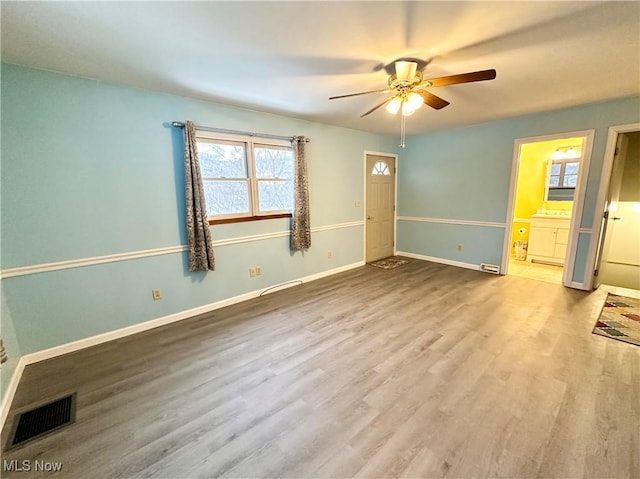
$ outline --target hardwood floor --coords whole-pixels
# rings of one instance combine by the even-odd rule
[[[410,264],[388,271],[366,266],[124,339],[26,367],[3,436],[4,446],[15,410],[66,392],[78,391],[77,423],[46,437],[4,453],[3,460],[60,462],[64,478],[203,477],[397,477],[638,478],[640,469],[640,348],[590,333],[607,293],[599,291],[590,294],[516,276],[501,277],[412,259]],[[3,477],[51,477],[51,473],[32,471],[28,473],[4,472]]]

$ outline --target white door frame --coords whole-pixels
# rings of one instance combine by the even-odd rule
[[[640,131],[640,123],[634,123],[616,126],[612,126],[608,129],[608,133],[601,176],[599,186],[591,232],[591,239],[587,256],[584,281],[585,289],[591,290],[593,286],[593,277],[597,252],[600,241],[600,235],[606,198],[608,193],[615,154],[616,146],[619,134]]]
[[[395,255],[397,251],[397,220],[398,170],[398,155],[389,153],[366,150],[364,150],[363,159],[363,195],[364,199],[362,204],[363,208],[363,221],[364,225],[363,236],[363,261],[366,261],[367,229],[366,210],[367,212],[367,178],[368,174],[367,165],[367,156],[370,155],[381,156],[393,160],[395,189],[394,196],[393,241],[393,254]]]
[[[581,289],[585,289],[583,283],[573,283],[572,280],[575,263],[580,226],[584,203],[588,175],[592,152],[595,129],[524,138],[514,140],[514,150],[512,162],[511,179],[509,193],[505,237],[503,247],[501,269],[502,275],[507,273],[510,254],[515,206],[515,197],[520,159],[521,148],[524,144],[558,140],[573,137],[584,137],[583,152],[583,160],[579,169],[578,178],[576,187],[567,247],[567,254],[563,272],[563,285]]]

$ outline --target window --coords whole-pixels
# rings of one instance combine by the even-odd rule
[[[247,138],[204,132],[198,132],[197,138],[198,152],[209,218],[211,223],[253,220],[284,216],[290,216],[293,206],[293,189],[294,161],[292,147],[284,141],[256,141],[252,138]]]
[[[554,160],[552,163],[549,184],[550,188],[575,188],[577,184],[577,180],[579,167],[579,162],[573,161]]]
[[[574,191],[577,185],[578,172],[580,163],[574,160],[553,160],[551,164],[549,180],[549,187],[548,200],[572,200]]]
[[[390,171],[386,162],[382,161],[379,161],[374,164],[373,169],[371,173],[373,175],[390,175]]]

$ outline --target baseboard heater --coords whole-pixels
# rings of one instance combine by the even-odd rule
[[[480,270],[486,272],[494,274],[499,274],[500,272],[500,267],[497,265],[486,264],[482,263],[481,265],[480,263]]]

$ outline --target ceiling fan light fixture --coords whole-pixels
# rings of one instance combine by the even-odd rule
[[[405,116],[409,116],[414,114],[416,110],[417,109],[410,107],[412,106],[406,101],[402,103],[402,115]]]
[[[408,104],[411,109],[416,110],[421,107],[424,103],[424,101],[423,97],[419,94],[414,92],[410,92],[407,97],[407,100],[406,100]]]
[[[496,73],[494,69],[445,76],[424,80],[422,71],[418,70],[418,61],[405,61],[411,59],[400,59],[394,62],[395,74],[391,74],[387,80],[388,88],[329,97],[330,100],[357,96],[374,93],[394,93],[360,116],[364,117],[374,112],[384,106],[390,114],[395,115],[401,111],[401,140],[400,147],[405,148],[405,127],[406,117],[411,115],[424,104],[434,109],[439,110],[449,105],[449,102],[430,92],[426,88],[476,82],[496,79]],[[430,61],[424,62],[420,61],[422,70]],[[386,66],[385,71],[389,72]]]
[[[417,67],[417,63],[414,62],[402,61],[395,62],[396,76],[397,80],[405,82],[410,82],[416,77]]]
[[[402,100],[397,96],[396,95],[386,106],[386,110],[390,113],[394,115],[398,113],[402,104]]]

